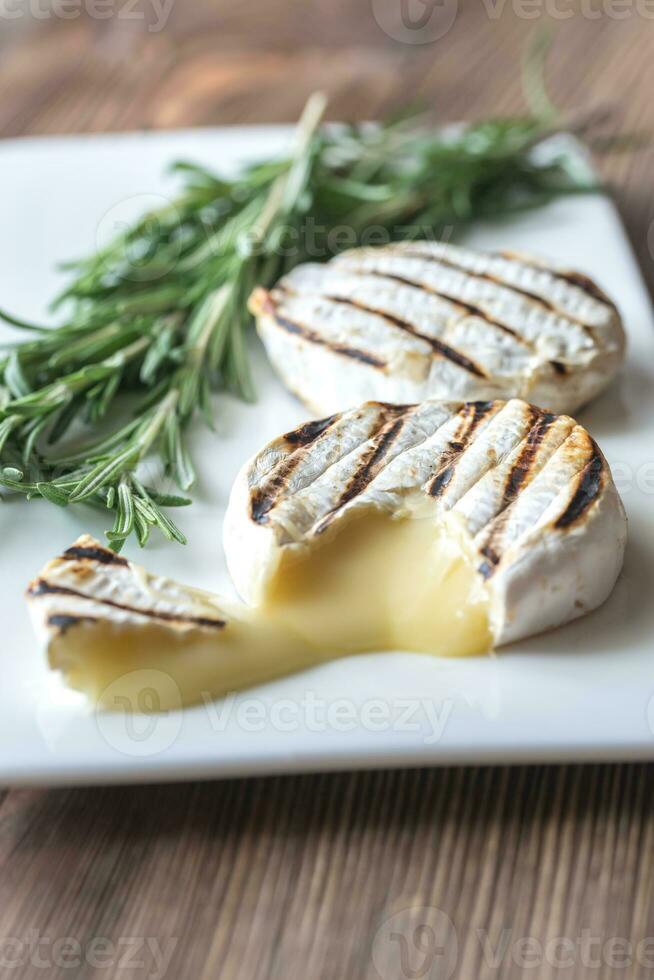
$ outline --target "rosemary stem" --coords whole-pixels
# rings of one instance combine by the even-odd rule
[[[209,298],[207,304],[208,309],[205,322],[200,333],[189,349],[190,359],[196,364],[201,362],[205,354],[216,325],[225,309],[232,290],[231,284],[225,284],[216,290]]]
[[[319,91],[310,96],[296,128],[292,158],[292,163],[288,170],[275,181],[259,218],[253,226],[252,231],[252,236],[255,242],[263,242],[280,210],[284,204],[288,189],[292,182],[295,167],[304,157],[324,114],[327,104],[326,96]]]
[[[147,335],[132,342],[132,343],[110,355],[104,361],[100,362],[108,367],[122,367],[148,348],[151,342],[151,337]]]
[[[147,424],[138,437],[139,451],[139,459],[143,458],[156,440],[168,418],[174,413],[179,397],[179,391],[176,389],[171,389],[158,405],[154,409],[151,417]]]

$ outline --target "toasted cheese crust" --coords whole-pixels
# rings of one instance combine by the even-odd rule
[[[464,528],[479,572],[493,594],[492,625],[496,644],[508,642],[561,624],[595,608],[608,597],[622,565],[627,521],[606,460],[590,435],[570,417],[555,415],[518,399],[509,401],[449,402],[428,401],[414,406],[369,402],[353,410],[304,425],[271,442],[244,466],[234,486],[225,522],[224,543],[231,576],[245,600],[257,605],[285,549],[302,549],[342,522],[355,509],[373,508],[409,518],[417,505],[437,522],[455,521]]]
[[[114,552],[104,547],[89,535],[83,535],[61,555],[48,563],[28,587],[27,596],[36,628],[47,643],[74,627],[102,622],[109,618],[118,626],[160,625],[177,634],[198,630],[214,633],[228,624],[211,595],[181,585],[163,577],[151,575]]]
[[[307,264],[297,267],[271,291],[256,289],[249,304],[257,320],[258,330],[270,358],[286,385],[318,415],[339,411],[371,398],[403,404],[430,398],[476,400],[521,397],[555,412],[572,412],[598,394],[614,376],[624,357],[625,335],[616,306],[591,279],[576,271],[553,267],[537,259],[507,252],[483,253],[443,243],[407,242],[376,248],[361,248],[344,253],[325,265]]]

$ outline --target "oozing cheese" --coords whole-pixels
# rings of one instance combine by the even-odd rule
[[[197,629],[179,633],[162,624],[114,624],[109,620],[70,628],[51,642],[50,665],[62,672],[68,686],[84,693],[92,703],[114,711],[133,710],[151,712],[200,703],[303,669],[319,661],[320,653],[300,637],[270,620],[256,616],[229,622],[218,633]]]
[[[166,710],[215,698],[348,654],[376,650],[402,650],[456,656],[485,652],[492,646],[488,617],[489,597],[455,526],[436,525],[432,517],[395,516],[370,508],[337,525],[305,547],[284,553],[257,609],[235,608],[215,625],[206,625],[206,602],[198,609],[198,594],[163,580],[154,580],[136,566],[126,565],[132,592],[128,615],[115,611],[115,600],[103,600],[102,578],[111,575],[111,563],[99,567],[95,591],[87,568],[85,592],[65,597],[46,568],[32,590],[32,608],[41,615],[48,604],[52,607],[44,623],[51,628],[48,651],[51,666],[62,672],[68,685],[85,693],[91,702],[110,710]],[[54,563],[54,569],[79,579],[79,567]],[[160,606],[162,592],[178,596],[174,610]],[[224,614],[218,599],[210,612]],[[126,576],[122,563],[113,574]]]
[[[323,538],[313,539],[310,547],[285,550],[267,588],[260,614],[283,623],[325,651],[408,650],[451,656],[458,656],[488,651],[492,643],[488,623],[488,595],[465,549],[462,538],[443,525],[436,525],[432,517],[394,517],[370,508],[330,528]]]

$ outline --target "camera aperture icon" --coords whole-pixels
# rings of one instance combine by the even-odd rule
[[[126,674],[112,682],[101,694],[95,716],[98,729],[105,742],[121,754],[134,757],[151,757],[163,753],[175,743],[181,731],[183,723],[182,699],[178,686],[166,672],[150,669],[141,669]]]
[[[454,25],[458,11],[458,0],[371,0],[373,15],[378,25],[388,37],[401,43],[415,45],[432,43],[446,35]]]
[[[381,980],[449,980],[455,970],[458,959],[458,940],[453,922],[446,913],[435,907],[426,906],[406,908],[394,914],[381,925],[375,936],[372,947],[372,958],[375,969]]]

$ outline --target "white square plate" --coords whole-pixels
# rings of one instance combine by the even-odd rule
[[[36,651],[22,596],[24,586],[43,564],[85,530],[101,537],[108,521],[83,506],[62,511],[50,505],[12,500],[0,507],[2,625],[0,707],[0,782],[13,784],[158,780],[363,767],[521,761],[654,758],[654,519],[654,336],[651,306],[613,204],[600,197],[576,197],[505,224],[480,228],[469,238],[474,245],[510,247],[550,255],[590,273],[617,299],[629,332],[628,362],[618,382],[581,417],[607,454],[630,516],[630,535],[625,570],[610,601],[598,612],[572,625],[488,657],[448,661],[420,655],[374,654],[341,660],[213,704],[163,716],[94,715],[79,698],[53,683]],[[62,284],[54,264],[87,252],[131,218],[175,191],[164,173],[167,163],[182,157],[219,167],[280,150],[289,136],[286,128],[258,128],[17,141],[0,144],[0,304],[24,317],[44,317],[47,302]],[[252,346],[259,403],[248,407],[226,396],[216,399],[217,435],[197,425],[190,442],[201,473],[193,507],[177,513],[190,544],[185,548],[154,538],[144,553],[130,543],[127,554],[157,571],[216,592],[232,592],[222,557],[221,523],[231,482],[240,464],[264,442],[301,421],[306,412],[280,387],[256,342]]]

